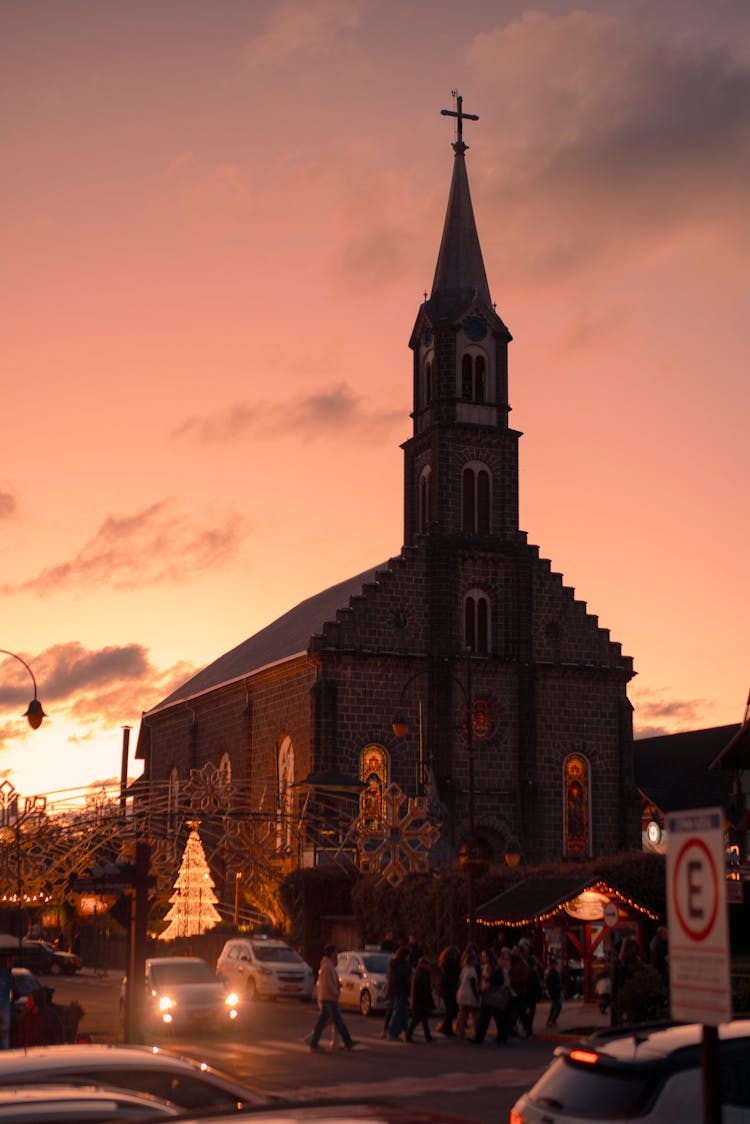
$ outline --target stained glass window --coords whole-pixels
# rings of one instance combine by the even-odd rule
[[[385,813],[383,795],[389,783],[388,770],[388,756],[384,749],[375,745],[369,745],[360,754],[360,778],[365,786],[360,795],[360,815],[364,824],[373,829],[383,825]]]
[[[590,829],[590,788],[589,765],[587,759],[579,753],[568,755],[563,765],[564,815],[564,852],[567,857],[585,857],[591,854]]]

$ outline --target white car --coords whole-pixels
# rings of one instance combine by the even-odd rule
[[[230,1026],[238,1016],[239,998],[236,992],[227,990],[222,981],[215,976],[206,962],[198,957],[165,957],[146,959],[145,966],[144,1022],[148,1028],[166,1027],[179,1031],[192,1027],[202,1029]],[[124,1024],[126,990],[129,982],[124,978],[120,998],[120,1020]]]
[[[180,1107],[147,1094],[138,1094],[107,1086],[65,1084],[61,1085],[19,1086],[0,1087],[0,1124],[101,1124],[108,1121],[150,1121],[183,1115]]]
[[[61,1085],[106,1085],[137,1093],[145,1093],[180,1106],[184,1110],[210,1109],[232,1112],[240,1108],[270,1104],[269,1099],[198,1060],[189,1059],[157,1047],[92,1045],[61,1045],[0,1051],[0,1087]]]
[[[216,964],[216,974],[245,999],[293,997],[309,1001],[313,992],[315,977],[312,969],[295,950],[284,941],[259,937],[230,938],[225,944]]]
[[[510,1124],[588,1124],[637,1120],[642,1124],[701,1120],[702,1087],[701,1048],[703,1027],[693,1024],[657,1027],[638,1027],[597,1034],[577,1045],[556,1047],[555,1057],[539,1080],[517,1101],[510,1113]],[[719,1027],[724,1124],[750,1124],[750,1019],[734,1021]]]
[[[368,1015],[373,1011],[386,1009],[387,970],[392,954],[388,952],[361,950],[339,952],[337,960],[337,970],[340,986],[339,1004],[343,1008],[359,1010],[363,1015]]]

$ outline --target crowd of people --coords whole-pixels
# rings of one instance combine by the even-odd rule
[[[436,1033],[480,1045],[494,1026],[496,1045],[505,1046],[511,1037],[532,1038],[538,1000],[544,995],[549,1002],[546,1027],[556,1027],[563,1007],[563,981],[558,960],[550,953],[544,967],[526,937],[513,944],[494,943],[480,949],[473,941],[461,951],[454,943],[442,949],[434,964],[426,957],[413,935],[401,943],[388,931],[380,947],[391,954],[387,973],[386,1008],[382,1035],[390,1041],[413,1042],[418,1029],[424,1042],[434,1041],[430,1021],[436,1010],[435,996],[439,997]],[[348,1050],[355,1046],[338,1006],[339,987],[335,946],[329,945],[324,951],[319,974],[319,1016],[309,1040],[312,1051],[319,1049],[319,1038],[328,1022],[332,1022]],[[603,1012],[612,1007],[613,995],[644,963],[635,937],[627,936],[613,948],[611,968],[597,983],[597,996]],[[668,931],[663,927],[658,930],[649,947],[649,959],[665,984],[668,980]]]

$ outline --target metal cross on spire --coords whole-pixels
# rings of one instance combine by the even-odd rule
[[[453,117],[457,119],[457,140],[453,146],[456,151],[464,151],[468,146],[463,142],[462,135],[462,126],[463,120],[479,121],[479,117],[475,115],[464,113],[462,109],[463,97],[459,95],[457,90],[453,89],[451,94],[456,100],[456,110],[449,110],[445,109],[441,110],[441,115]]]

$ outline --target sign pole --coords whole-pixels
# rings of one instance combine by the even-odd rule
[[[672,813],[666,818],[669,837],[667,856],[667,903],[669,942],[670,1007],[673,1020],[702,1023],[703,1124],[722,1124],[721,1058],[718,1026],[732,1019],[725,867],[724,814],[720,807]]]

